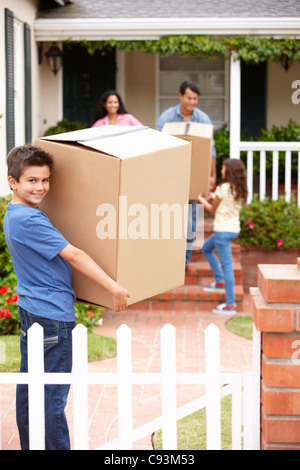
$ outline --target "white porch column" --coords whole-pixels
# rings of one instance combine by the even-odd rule
[[[240,145],[241,117],[241,71],[240,60],[235,60],[235,53],[233,52],[230,59],[230,158],[240,158]]]

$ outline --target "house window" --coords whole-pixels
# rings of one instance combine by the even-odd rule
[[[159,65],[159,114],[169,107],[174,106],[178,103],[179,86],[183,81],[190,80],[194,81],[199,87],[201,93],[199,97],[198,107],[208,114],[215,128],[219,128],[226,122],[227,118],[226,104],[227,104],[226,68],[224,58],[220,57],[214,60],[209,60],[204,58],[200,61],[192,56],[185,58],[176,54],[166,58],[160,58]]]

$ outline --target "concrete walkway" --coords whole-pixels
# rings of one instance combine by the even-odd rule
[[[168,310],[146,311],[131,309],[125,314],[118,314],[106,311],[103,316],[103,325],[96,328],[95,332],[105,336],[116,338],[117,328],[124,323],[130,327],[132,332],[132,350],[133,372],[160,372],[160,329],[168,322],[176,328],[176,350],[177,372],[204,372],[204,331],[210,323],[214,323],[220,330],[221,340],[221,372],[242,372],[252,369],[252,342],[234,335],[228,331],[225,325],[230,316],[222,316],[213,314],[209,311],[172,311]],[[89,385],[89,448],[94,449],[117,437],[117,391],[115,385]],[[133,390],[133,427],[135,428],[161,415],[160,390],[158,385],[134,385]],[[15,386],[5,385],[0,388],[1,400],[1,449],[6,450],[20,450],[18,434],[15,422]],[[180,385],[177,390],[177,405],[179,406],[204,394],[203,386],[189,385]],[[89,364],[89,371],[94,372],[116,372],[116,358]],[[152,450],[151,436],[147,436],[134,444],[134,450]],[[67,408],[67,413],[72,440],[72,393],[71,391]]]

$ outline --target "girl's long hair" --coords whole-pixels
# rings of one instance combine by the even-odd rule
[[[103,93],[97,105],[94,118],[94,122],[106,116],[107,112],[104,106],[107,100],[110,96],[114,95],[118,98],[119,104],[119,108],[117,112],[117,114],[128,114],[128,113],[125,108],[124,104],[121,97],[117,91],[113,90],[107,90],[107,91]]]
[[[247,185],[247,178],[246,169],[244,163],[240,159],[228,158],[223,161],[223,166],[224,164],[226,169],[225,176],[225,181],[230,183],[231,191],[236,201],[241,200],[242,202],[246,202],[248,194]]]

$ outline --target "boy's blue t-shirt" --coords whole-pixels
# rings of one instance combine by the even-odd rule
[[[7,211],[5,215],[3,228],[8,248],[10,252],[14,268],[18,281],[17,289],[18,299],[18,305],[34,315],[60,321],[74,321],[74,305],[76,298],[72,285],[72,275],[69,263],[57,254],[67,246],[68,242],[57,229],[55,229],[45,214],[39,209],[20,204],[8,204]]]

